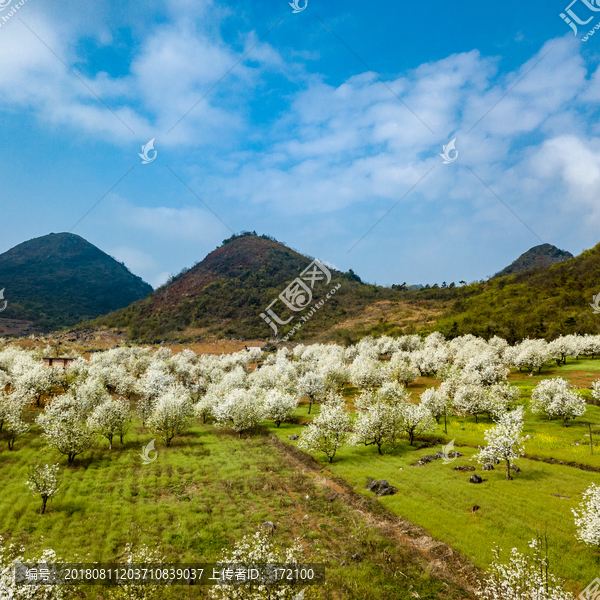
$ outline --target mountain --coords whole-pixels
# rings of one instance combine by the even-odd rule
[[[513,275],[541,267],[548,267],[558,263],[566,261],[574,257],[570,252],[562,250],[550,244],[542,244],[532,248],[523,254],[508,266],[494,276],[495,278],[509,275]]]
[[[27,320],[39,328],[55,328],[73,325],[84,319],[89,319],[128,305],[152,292],[152,287],[130,271],[122,264],[79,236],[68,233],[53,233],[20,244],[0,255],[0,289],[4,288],[4,299],[8,302],[6,310],[0,313],[0,318]]]
[[[576,333],[600,333],[600,314],[595,314],[590,304],[600,291],[600,244],[569,260],[547,267],[542,267],[512,275],[500,277],[461,288],[445,291],[444,299],[452,301],[451,307],[441,316],[435,328],[452,337],[466,333],[476,334],[490,337],[497,334],[512,342],[527,337],[543,337],[550,340],[563,334]]]
[[[304,287],[299,283],[296,310],[290,310],[279,297],[289,284],[297,280],[314,259],[303,255],[268,236],[259,236],[253,231],[231,237],[190,270],[186,269],[147,297],[126,308],[88,323],[81,323],[80,328],[101,326],[127,329],[129,338],[145,342],[154,342],[164,340],[186,340],[210,336],[249,339],[268,339],[276,336],[275,332],[260,315],[264,314],[272,323],[277,321],[266,312],[270,304],[275,301],[272,310],[281,321],[290,321],[285,325],[277,325],[279,337],[285,337],[298,323],[303,325],[293,333],[294,341],[327,335],[343,341],[349,334],[344,327],[335,327],[346,321],[352,321],[373,303],[400,297],[401,293],[391,289],[363,283],[358,276],[351,271],[344,273],[324,265],[331,278],[319,269],[321,279],[313,280],[305,274]],[[307,319],[312,307],[313,314]],[[332,295],[331,289],[338,287]]]

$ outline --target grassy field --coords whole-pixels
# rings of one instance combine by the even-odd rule
[[[10,542],[23,543],[30,552],[52,547],[62,560],[84,562],[121,560],[126,543],[147,544],[160,549],[167,562],[211,562],[221,557],[221,549],[258,530],[266,519],[277,524],[275,539],[286,545],[297,536],[314,562],[327,563],[325,598],[377,600],[384,598],[462,599],[472,596],[451,583],[444,582],[430,575],[428,564],[413,552],[392,541],[322,483],[322,479],[292,463],[276,446],[266,431],[239,440],[236,434],[197,424],[166,449],[157,442],[158,459],[145,467],[138,455],[152,437],[136,423],[123,444],[110,451],[105,439],[66,468],[66,458],[47,448],[37,428],[18,440],[14,451],[0,451],[0,478],[3,488],[0,497],[0,534]],[[62,480],[59,492],[44,515],[37,514],[41,501],[31,495],[25,484],[29,466],[37,462],[60,463]],[[169,589],[169,598],[207,597],[207,587]],[[79,588],[77,595],[96,599],[102,588]]]
[[[436,460],[423,467],[410,466],[421,457],[441,449],[441,445],[419,450],[405,442],[394,449],[386,448],[381,458],[374,447],[343,447],[332,464],[328,465],[325,456],[313,455],[322,465],[351,484],[357,492],[367,497],[374,497],[365,487],[367,477],[387,480],[399,489],[398,494],[378,499],[384,506],[399,516],[425,528],[435,538],[445,542],[484,569],[492,559],[492,546],[497,544],[506,550],[516,547],[525,552],[529,540],[537,534],[548,534],[552,570],[567,581],[571,590],[578,592],[600,574],[600,553],[577,541],[571,509],[579,504],[584,490],[593,482],[600,483],[600,473],[564,465],[541,462],[548,459],[590,466],[600,471],[600,445],[595,446],[593,456],[589,445],[588,422],[592,423],[592,432],[600,443],[600,406],[588,406],[586,414],[565,426],[560,420],[549,421],[527,411],[524,434],[533,436],[525,445],[527,457],[517,462],[523,472],[514,474],[514,481],[507,481],[500,465],[493,471],[483,472],[477,462],[468,461],[485,442],[484,431],[494,424],[486,417],[480,419],[449,417],[447,435],[442,422],[433,434],[423,438],[434,442],[439,437],[445,444],[453,439],[458,450],[466,455],[448,466]],[[563,366],[543,369],[541,376],[512,373],[509,380],[520,388],[525,400],[540,379],[560,375],[578,385],[588,385],[600,375],[600,360],[580,360]],[[303,432],[301,425],[282,424],[281,428],[270,428],[286,443],[294,444],[286,436]],[[456,465],[473,465],[485,481],[476,485],[468,483],[470,474],[452,470]],[[417,393],[436,382],[428,378],[408,387]],[[308,421],[307,406],[301,405],[297,413],[301,421]],[[354,390],[348,390],[350,407]],[[470,510],[476,505],[480,507],[474,514]]]

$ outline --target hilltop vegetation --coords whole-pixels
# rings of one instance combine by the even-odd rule
[[[134,301],[144,297],[152,291],[151,286],[132,273],[122,264],[79,236],[68,233],[58,233],[36,238],[23,243],[0,255],[0,289],[5,288],[4,297],[8,302],[6,310],[2,312],[1,318],[24,319],[32,322],[37,329],[50,329],[73,325],[84,319],[89,319],[128,305]]]

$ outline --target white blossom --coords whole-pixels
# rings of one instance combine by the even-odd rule
[[[160,395],[156,400],[153,410],[148,419],[148,426],[150,430],[162,438],[169,447],[173,438],[185,430],[192,416],[192,412],[193,408],[189,394],[182,386],[178,385],[172,387]]]
[[[521,406],[513,411],[503,414],[496,425],[484,432],[487,444],[484,448],[480,448],[480,452],[473,457],[479,462],[484,463],[495,460],[504,461],[506,465],[506,479],[511,480],[512,478],[510,474],[511,463],[522,457],[524,452],[523,439],[521,434],[523,425],[523,407]]]
[[[572,509],[575,519],[575,523],[577,530],[577,539],[588,545],[596,547],[600,547],[600,487],[593,483],[583,494],[583,500],[577,509]]]
[[[338,449],[346,442],[349,435],[351,420],[349,415],[344,410],[343,405],[336,403],[322,405],[320,414],[303,430],[298,443],[299,447],[313,451],[319,451],[325,453],[331,463]]]
[[[29,488],[33,494],[41,496],[42,500],[42,505],[39,513],[44,514],[48,499],[55,495],[59,490],[58,479],[57,475],[59,470],[58,464],[52,465],[47,464],[44,466],[36,465],[31,469],[27,483]]]
[[[531,409],[533,413],[546,415],[550,420],[554,417],[561,417],[566,427],[569,421],[586,413],[586,406],[585,399],[574,390],[572,384],[559,377],[540,381],[533,391],[531,397]]]

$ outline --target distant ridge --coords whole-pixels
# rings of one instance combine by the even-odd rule
[[[492,277],[495,278],[522,273],[536,268],[547,267],[560,263],[573,258],[573,256],[570,252],[562,250],[550,244],[541,244],[530,249],[517,258],[514,262]]]
[[[148,295],[152,290],[151,286],[129,271],[124,265],[78,235],[67,233],[53,233],[21,243],[0,255],[0,289],[5,288],[4,299],[8,302],[6,310],[0,313],[0,318],[25,319],[35,324],[37,328],[56,328],[73,325],[84,319],[90,319],[128,305],[133,302]]]

